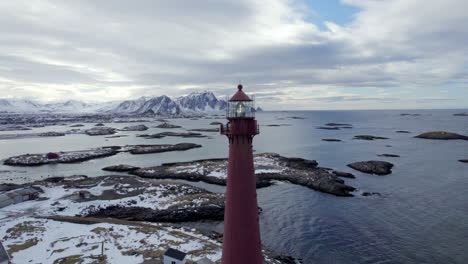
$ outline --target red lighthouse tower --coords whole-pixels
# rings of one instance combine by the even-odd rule
[[[227,183],[225,215],[224,220],[224,233],[222,259],[222,264],[259,264],[263,263],[258,216],[255,173],[254,169],[252,143],[253,137],[259,133],[257,122],[254,116],[254,101],[247,96],[242,90],[243,86],[239,83],[237,92],[228,102],[227,116],[228,122],[226,126],[221,126],[221,133],[227,136],[229,140],[228,178]]]

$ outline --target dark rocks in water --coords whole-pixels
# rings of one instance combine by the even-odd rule
[[[351,124],[339,123],[328,123],[324,125],[329,126],[344,126],[349,127],[353,126]]]
[[[169,144],[153,145],[135,145],[127,146],[128,149],[131,154],[143,154],[156,153],[172,151],[182,151],[201,147],[203,146],[197,144],[191,143],[180,143],[173,145]]]
[[[155,127],[156,128],[181,128],[181,126],[176,125],[168,123],[165,123],[161,124]]]
[[[465,112],[461,113],[456,113],[452,115],[454,116],[468,116],[468,112]]]
[[[342,140],[336,139],[322,139],[322,141],[333,142],[342,142]]]
[[[123,131],[143,131],[148,130],[148,127],[142,124],[140,125],[125,127],[122,129],[120,130]]]
[[[385,145],[385,147],[392,147],[392,145]]]
[[[148,139],[153,138],[162,138],[168,136],[173,137],[192,138],[200,138],[205,137],[207,136],[199,133],[189,132],[161,132],[163,133],[159,133],[148,135],[138,135],[138,137],[143,137]]]
[[[468,163],[468,159],[460,159],[459,161],[464,163]]]
[[[92,136],[105,135],[109,135],[117,133],[115,128],[107,127],[95,127],[87,130],[85,130],[85,132],[86,134]]]
[[[99,127],[100,126],[104,126],[104,124],[102,123],[98,123],[94,125]]]
[[[391,163],[383,161],[376,161],[372,160],[370,161],[366,161],[356,162],[346,165],[354,169],[365,173],[381,175],[387,175],[391,173],[391,169],[394,165]]]
[[[211,122],[210,125],[221,125],[224,123],[218,122]]]
[[[385,157],[401,157],[399,155],[393,154],[380,154],[376,156]]]
[[[128,135],[113,135],[115,136],[110,136],[104,138],[115,138],[124,137],[128,137]]]
[[[345,182],[325,169],[317,167],[317,162],[313,160],[308,160],[300,158],[287,158],[274,153],[254,154],[254,161],[257,184],[257,187],[269,186],[273,180],[285,181],[304,186],[315,190],[340,196],[352,196],[351,192],[356,189],[343,183]],[[160,166],[143,168],[130,173],[146,178],[167,179],[181,179],[191,181],[203,181],[209,183],[221,185],[226,185],[226,176],[227,159],[210,159],[206,160],[197,160],[189,162],[167,163]]]
[[[293,117],[288,117],[291,119],[307,119],[303,117],[291,116]]]
[[[127,172],[132,171],[140,168],[138,167],[137,167],[129,165],[124,164],[120,164],[118,165],[114,165],[102,168],[102,170],[106,171],[119,172]]]
[[[199,129],[189,129],[188,131],[206,132],[219,132],[219,128],[203,128]]]
[[[319,126],[321,127],[317,127],[317,129],[330,130],[338,130],[341,128],[337,127],[327,127]]]
[[[0,131],[17,131],[32,130],[32,129],[27,127],[21,126],[9,126],[5,127],[0,127]]]
[[[417,138],[428,139],[441,140],[455,140],[459,139],[464,140],[468,140],[468,136],[461,135],[456,133],[441,131],[432,131],[434,132],[429,132],[423,133],[417,136],[414,137]]]
[[[369,135],[357,135],[356,137],[355,135],[353,139],[366,140],[385,139],[389,139],[385,137],[381,137]]]
[[[71,127],[82,127],[85,125],[81,124],[75,124],[73,125],[69,126]]]
[[[397,133],[412,133],[408,131],[398,130],[400,131],[394,131]]]
[[[56,132],[50,131],[52,132],[45,132],[36,134],[40,137],[52,137],[61,136],[65,136],[65,133],[60,132]]]
[[[404,113],[400,114],[400,116],[420,116],[420,114],[415,114]]]
[[[269,124],[264,126],[273,127],[288,126],[291,126],[291,124]]]
[[[380,196],[382,195],[378,192],[364,192],[360,195],[365,196],[371,196],[375,195]]]
[[[355,178],[355,176],[351,173],[344,172],[340,171],[333,170],[332,173],[337,176],[340,177],[351,178]]]

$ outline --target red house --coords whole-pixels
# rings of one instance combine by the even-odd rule
[[[47,153],[46,158],[52,160],[60,158],[58,157],[60,156],[56,153],[49,152],[51,153]]]

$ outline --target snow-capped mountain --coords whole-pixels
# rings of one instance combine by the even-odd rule
[[[39,112],[43,109],[43,105],[37,103],[30,100],[12,99],[0,99],[0,113],[14,113],[18,112],[23,113],[34,113]]]
[[[0,113],[105,113],[128,114],[145,114],[168,115],[193,114],[208,112],[221,111],[225,110],[227,106],[227,102],[223,100],[218,100],[212,92],[203,91],[205,92],[195,92],[185,96],[180,97],[174,100],[165,95],[154,97],[143,97],[133,100],[127,100],[120,102],[96,103],[89,103],[73,100],[69,100],[64,102],[50,103],[43,104],[30,100],[8,99],[0,99]]]
[[[211,92],[204,91],[206,92],[195,92],[188,95],[180,97],[176,99],[177,104],[185,111],[201,112],[210,111],[221,111],[226,109],[227,102],[223,100],[218,100],[215,95]]]

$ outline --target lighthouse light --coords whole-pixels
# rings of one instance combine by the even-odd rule
[[[240,103],[237,103],[236,110],[236,116],[239,117],[245,117],[245,106],[242,102],[238,102]]]

